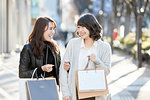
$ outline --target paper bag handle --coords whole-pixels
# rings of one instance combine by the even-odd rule
[[[35,68],[32,74],[31,80],[32,78],[33,80],[34,75],[37,70],[37,68]]]
[[[90,59],[88,57],[88,61],[84,69],[84,70],[88,70],[88,67]],[[96,71],[96,66],[95,69]]]
[[[88,57],[88,61],[84,69],[85,70],[87,70],[89,63],[90,59]]]

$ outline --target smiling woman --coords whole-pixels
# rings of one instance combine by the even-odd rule
[[[58,79],[59,73],[60,57],[59,49],[56,43],[53,39],[53,37],[56,31],[56,23],[51,18],[45,17],[41,17],[39,18],[38,18],[34,26],[34,28],[28,39],[29,43],[25,45],[24,46],[21,52],[20,56],[19,73],[19,77],[22,78],[31,78],[33,72],[36,67],[37,69],[37,73],[36,77],[43,77],[41,76],[48,77],[55,77],[58,85],[59,83]]]
[[[91,38],[95,41],[96,41],[102,37],[102,27],[101,26],[95,17],[96,16],[94,16],[90,14],[85,14],[87,15],[82,15],[78,21],[77,24],[77,34],[80,36],[81,33],[84,32],[89,34],[89,38]]]
[[[80,37],[79,38],[75,38],[70,40],[67,46],[66,51],[61,64],[60,67],[60,86],[62,90],[63,98],[63,100],[78,100],[78,97],[76,89],[75,78],[75,71],[82,70],[84,70],[87,63],[88,63],[89,66],[87,67],[90,69],[94,69],[97,67],[104,67],[108,74],[110,69],[111,63],[111,49],[109,44],[100,40],[100,39],[102,35],[102,28],[100,24],[98,22],[94,15],[88,13],[88,14],[81,15],[78,21],[77,22],[77,33]],[[86,100],[105,100],[105,96],[98,96],[100,97],[95,97],[83,99]]]
[[[53,38],[54,35],[56,31],[56,27],[54,23],[53,22],[49,22],[48,26],[46,26],[43,37],[44,41],[49,41],[50,42]]]

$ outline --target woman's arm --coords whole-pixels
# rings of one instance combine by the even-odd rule
[[[71,41],[70,41],[67,46],[63,59],[60,66],[60,71],[59,75],[60,85],[62,91],[63,97],[71,96],[69,89],[68,82],[68,74],[66,70],[64,68],[64,62],[67,61],[67,62],[70,61],[72,46],[72,45]]]
[[[29,49],[28,45],[25,45],[22,50],[20,56],[19,70],[19,77],[22,78],[31,78],[32,74],[34,70],[35,69],[31,70],[29,68],[30,64],[30,60]]]
[[[97,55],[96,58],[94,61],[94,62],[97,68],[98,67],[104,67],[107,73],[108,74],[109,74],[111,65],[111,54],[112,56],[111,48],[109,44],[105,43],[105,45],[103,47],[103,51],[100,51],[104,53],[102,53],[102,57],[100,59]]]

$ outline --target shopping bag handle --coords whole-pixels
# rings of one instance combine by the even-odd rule
[[[37,68],[35,68],[32,74],[31,80],[32,78],[33,80],[34,74],[35,74],[37,70]],[[43,75],[41,74],[42,79],[44,80],[45,79]],[[36,77],[38,81],[38,75],[36,74]]]
[[[89,71],[88,70],[88,67],[90,59],[88,57],[88,61],[84,69],[85,70]],[[96,70],[96,65],[95,67],[95,72]]]
[[[33,80],[34,75],[37,70],[37,68],[35,68],[32,74],[31,80],[32,78]],[[38,80],[38,77],[37,78]]]
[[[89,69],[88,68],[89,63],[90,59],[88,57],[88,61],[84,69],[85,70]]]

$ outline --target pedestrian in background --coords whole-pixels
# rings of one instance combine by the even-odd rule
[[[75,80],[75,71],[82,70],[84,70],[89,58],[89,69],[93,69],[96,67],[104,67],[107,72],[107,74],[109,73],[111,65],[111,49],[109,44],[105,42],[101,41],[102,33],[102,28],[95,17],[91,14],[83,14],[79,19],[77,23],[77,33],[79,36],[79,38],[75,38],[70,40],[67,46],[66,51],[61,64],[60,69],[60,85],[62,92],[63,96],[63,100],[78,100],[77,95]],[[105,95],[104,97],[100,96],[102,97],[95,97],[84,99],[85,100],[105,100]]]
[[[58,46],[54,40],[53,41],[53,37],[56,31],[56,23],[51,18],[45,17],[39,17],[36,22],[34,26],[34,28],[28,39],[29,43],[25,44],[22,50],[20,55],[19,72],[19,77],[22,78],[31,78],[33,72],[36,67],[37,69],[37,74],[33,77],[52,77],[56,78],[57,84],[59,84],[59,69],[61,58],[60,59],[60,54]]]
[[[115,28],[113,31],[113,40],[116,40],[118,36],[118,30]]]

